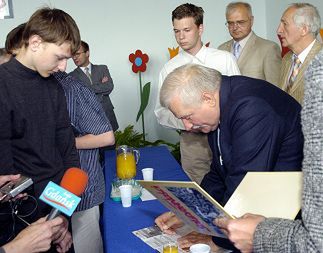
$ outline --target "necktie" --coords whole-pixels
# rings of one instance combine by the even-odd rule
[[[293,85],[296,78],[299,72],[301,64],[301,62],[297,56],[295,55],[293,55],[293,62],[292,73],[291,73],[287,87],[287,91],[289,91]]]
[[[240,54],[241,47],[239,43],[240,42],[236,42],[236,40],[233,45],[233,53],[237,60],[239,58]]]
[[[91,73],[90,75],[89,68],[87,67],[85,67],[85,73],[86,75],[89,79],[92,85]]]

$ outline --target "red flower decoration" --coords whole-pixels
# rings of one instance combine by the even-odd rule
[[[149,58],[147,54],[143,54],[141,50],[136,50],[135,54],[133,54],[133,53],[129,55],[129,61],[134,64],[132,66],[132,70],[135,74],[136,73],[139,71],[141,72],[145,72],[146,70],[146,64],[149,60]]]

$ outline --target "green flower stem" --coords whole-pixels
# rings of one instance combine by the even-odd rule
[[[141,72],[142,71],[139,71],[139,75],[140,89],[140,100],[142,104],[142,92],[143,94],[142,87]],[[145,130],[144,117],[144,113],[143,111],[141,117],[142,121],[143,137],[144,142],[145,140]]]

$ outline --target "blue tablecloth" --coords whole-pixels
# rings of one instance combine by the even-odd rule
[[[154,219],[160,214],[168,210],[160,204],[158,200],[145,201],[137,200],[133,201],[131,208],[123,208],[120,202],[116,202],[110,199],[111,185],[112,180],[116,178],[116,169],[115,165],[116,161],[115,151],[107,151],[105,155],[106,198],[104,205],[103,218],[103,226],[104,232],[103,236],[106,253],[142,253],[157,252],[131,233],[134,231],[154,224]],[[154,180],[189,181],[188,177],[166,147],[160,146],[158,147],[148,147],[140,149],[140,159],[137,165],[137,174],[136,179],[142,179],[141,168],[150,167],[154,168]]]

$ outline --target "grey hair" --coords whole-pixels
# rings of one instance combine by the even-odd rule
[[[250,18],[253,16],[252,12],[252,8],[250,4],[245,2],[232,2],[228,4],[226,8],[226,16],[230,15],[234,10],[235,12],[235,9],[241,6],[245,7],[247,10],[248,14]]]
[[[295,3],[290,6],[296,8],[296,11],[293,20],[296,26],[300,27],[304,26],[304,25],[308,27],[310,31],[314,36],[315,38],[318,34],[321,26],[321,20],[319,12],[316,7],[308,3]]]
[[[202,96],[203,92],[208,92],[213,93],[219,90],[222,78],[221,77],[221,73],[214,69],[195,64],[187,64],[173,70],[166,78],[163,83],[160,93],[160,104],[164,107],[169,108],[171,102],[174,97],[178,96],[181,101],[184,105],[199,105],[202,101]]]

